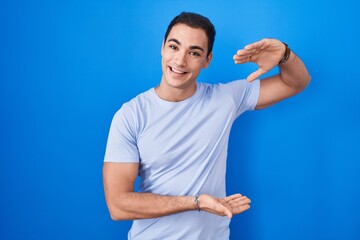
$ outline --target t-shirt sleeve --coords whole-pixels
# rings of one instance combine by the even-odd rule
[[[134,122],[133,115],[123,106],[114,116],[111,123],[105,153],[104,162],[132,162],[136,163],[139,162],[139,152],[137,146],[136,140],[136,136],[134,132]]]
[[[258,80],[252,81],[254,82],[249,82],[245,80],[237,80],[224,84],[224,88],[227,90],[227,94],[229,94],[232,98],[236,107],[236,117],[237,117],[244,112],[250,110],[254,110],[257,104],[260,92],[260,81]]]

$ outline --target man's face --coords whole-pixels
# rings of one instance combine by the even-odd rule
[[[162,57],[162,67],[163,75],[161,84],[166,84],[167,87],[185,90],[196,85],[196,80],[202,68],[206,68],[211,61],[212,55],[207,56],[208,46],[208,39],[204,30],[200,29],[192,28],[184,24],[178,24],[173,27],[168,36],[165,43],[163,45],[161,53]]]

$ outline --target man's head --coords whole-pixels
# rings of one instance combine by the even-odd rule
[[[180,24],[184,24],[190,27],[204,30],[206,35],[208,39],[208,43],[207,56],[209,56],[212,51],[213,45],[215,38],[216,31],[213,25],[208,18],[205,17],[201,15],[194,13],[186,12],[182,12],[182,13],[174,18],[170,23],[165,34],[164,40],[164,44],[165,43],[170,32],[175,25]]]
[[[171,22],[167,30],[161,51],[162,61],[162,77],[160,85],[157,91],[158,95],[167,100],[172,101],[181,101],[193,95],[196,90],[196,80],[201,70],[208,67],[212,59],[212,49],[215,33],[214,27],[208,19],[197,14],[189,13],[182,13]]]

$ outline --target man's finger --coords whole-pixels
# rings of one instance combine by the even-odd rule
[[[224,209],[225,216],[227,216],[228,218],[232,218],[233,214],[232,213],[229,209],[224,206],[223,205]]]
[[[244,196],[243,197],[231,200],[227,202],[231,207],[239,206],[241,205],[250,204],[251,202],[252,201],[248,198]]]
[[[239,194],[234,194],[226,197],[223,199],[227,202],[228,202],[232,200],[237,199],[242,197],[242,195],[238,193]]]
[[[235,54],[233,57],[234,60],[236,61],[240,61],[245,60],[249,58],[250,54],[245,54],[241,55]]]
[[[250,205],[248,204],[244,205],[243,205],[236,207],[233,208],[233,213],[235,214],[239,214],[249,209],[250,209]]]
[[[231,210],[232,210],[230,205],[226,203],[227,202],[223,199],[217,199],[219,204],[218,207],[217,211],[218,211],[220,215],[226,216],[230,218],[232,218],[232,214],[233,215]]]
[[[259,68],[259,69],[248,76],[247,79],[248,82],[251,82],[257,79],[262,75],[265,73],[262,69]]]
[[[264,49],[267,45],[271,44],[270,43],[269,39],[262,39],[262,40],[249,44],[244,47],[245,50],[262,49]]]

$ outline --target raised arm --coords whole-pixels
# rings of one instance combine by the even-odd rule
[[[108,208],[112,219],[115,220],[129,220],[160,217],[185,211],[197,210],[194,196],[165,196],[149,193],[144,193],[134,192],[134,185],[138,172],[138,163],[113,163],[105,162],[103,168],[103,179],[105,195]],[[239,194],[229,196],[222,199],[218,199],[209,195],[201,194],[198,199],[198,204],[200,209],[218,215],[232,217],[232,215],[240,213],[250,208],[249,204],[250,200],[246,197]]]
[[[285,44],[278,40],[274,39],[263,39],[263,40],[253,43],[244,47],[244,49],[238,50],[234,58],[236,64],[240,64],[250,62],[256,63],[259,67],[259,69],[248,76],[246,80],[251,81],[256,79],[273,68],[279,65],[279,74],[260,80],[260,94],[256,109],[261,109],[272,105],[282,100],[292,96],[302,91],[310,83],[310,76],[303,62],[295,53],[290,50],[285,62],[279,63],[287,53]]]

